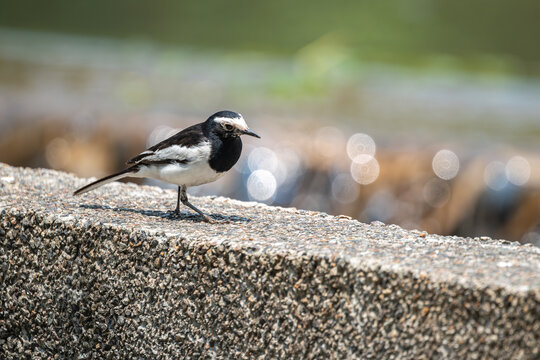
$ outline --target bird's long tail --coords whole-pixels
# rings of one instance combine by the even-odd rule
[[[79,195],[93,190],[97,188],[110,182],[115,181],[120,179],[131,175],[135,173],[139,170],[137,165],[130,167],[119,172],[105,177],[95,181],[87,185],[80,188],[73,193],[73,195]]]

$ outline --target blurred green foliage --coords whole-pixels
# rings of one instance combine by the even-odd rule
[[[392,63],[425,67],[457,67],[472,71],[505,72],[540,75],[540,48],[538,38],[540,31],[540,2],[532,0],[488,0],[456,1],[449,0],[323,1],[319,0],[303,1],[257,1],[235,0],[178,1],[170,0],[153,1],[127,0],[106,1],[102,0],[86,1],[62,0],[37,1],[22,0],[18,1],[1,1],[0,26],[5,27],[156,41],[198,48],[208,48],[231,52],[244,51],[284,54],[294,54],[309,44],[330,34],[341,51],[360,61]],[[331,57],[333,48],[329,46],[327,55]]]

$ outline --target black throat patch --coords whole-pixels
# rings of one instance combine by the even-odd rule
[[[216,136],[211,136],[211,155],[209,161],[210,167],[217,172],[224,172],[230,170],[236,163],[241,155],[242,143],[240,137],[220,138]]]

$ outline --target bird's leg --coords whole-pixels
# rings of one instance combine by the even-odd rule
[[[186,193],[187,188],[184,184],[178,189],[180,190],[179,194],[181,202],[202,216],[203,220],[207,222],[212,223],[214,222],[212,218],[211,218],[193,205],[188,201],[187,192]]]
[[[180,208],[181,192],[181,188],[182,187],[178,186],[178,190],[177,203],[175,211],[174,209],[174,214],[177,214],[175,215],[180,216]]]

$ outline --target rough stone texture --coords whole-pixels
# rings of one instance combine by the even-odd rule
[[[87,181],[52,170],[19,169],[0,164],[0,264],[1,268],[0,357],[18,359],[25,355],[32,358],[235,358],[415,358],[494,358],[531,359],[540,357],[540,248],[484,238],[468,239],[432,235],[377,223],[369,225],[320,213],[277,208],[219,198],[193,198],[193,203],[221,220],[216,224],[206,224],[187,211],[184,219],[174,219],[169,212],[175,204],[176,192],[127,184],[111,184],[82,197],[72,197],[70,192]]]

